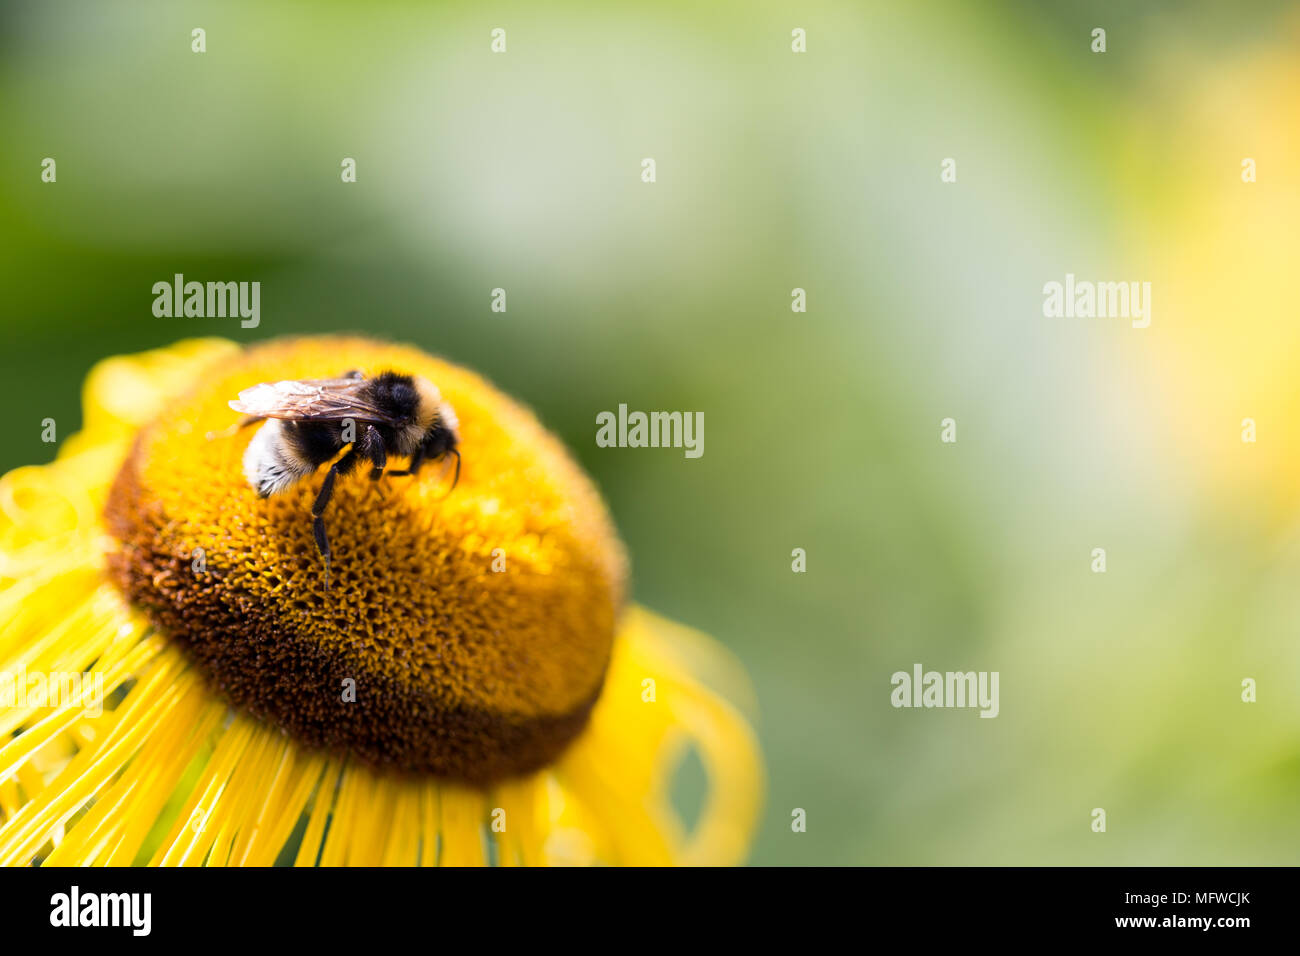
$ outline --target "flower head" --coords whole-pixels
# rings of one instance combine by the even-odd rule
[[[0,483],[0,672],[94,675],[106,698],[98,714],[81,699],[22,700],[0,712],[0,863],[210,863],[623,862],[733,862],[743,854],[756,809],[760,770],[751,732],[737,713],[691,671],[743,688],[737,668],[709,641],[624,604],[625,557],[598,493],[560,445],[530,413],[470,372],[416,350],[357,338],[294,339],[247,349],[208,339],[100,364],[87,382],[85,427],[49,466],[16,470]],[[240,460],[254,428],[232,433],[228,399],[257,382],[337,376],[347,369],[400,371],[432,380],[458,415],[464,468],[454,494],[429,466],[418,476],[368,480],[364,469],[338,482],[328,513],[334,557],[333,585],[328,591],[310,527],[317,477],[263,500],[246,482]],[[688,836],[667,804],[671,766],[693,742],[711,773],[710,797],[700,822]]]
[[[591,483],[533,416],[471,372],[413,350],[352,338],[287,341],[249,350],[211,369],[191,392],[140,433],[108,499],[109,525],[124,546],[109,559],[113,578],[159,629],[187,647],[233,703],[284,728],[306,744],[345,748],[371,764],[483,782],[537,768],[552,760],[584,725],[602,684],[624,591],[624,558],[608,517]],[[284,493],[261,501],[244,476],[240,460],[253,428],[234,436],[221,433],[238,417],[227,407],[229,397],[258,382],[335,376],[340,357],[366,373],[395,368],[433,380],[462,419],[463,473],[452,495],[431,467],[416,478],[369,480],[359,472],[337,484],[327,516],[333,530],[334,586],[328,591],[311,528],[312,505],[321,480],[303,480]],[[204,552],[204,571],[194,572],[194,551]]]

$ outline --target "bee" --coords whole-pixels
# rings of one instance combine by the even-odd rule
[[[237,427],[242,428],[264,421],[247,446],[243,458],[244,475],[262,499],[282,492],[333,460],[311,510],[315,542],[324,564],[327,590],[331,552],[323,517],[338,477],[349,475],[362,461],[369,461],[371,482],[383,476],[416,476],[424,462],[455,458],[454,490],[461,474],[457,415],[433,383],[421,377],[388,371],[369,378],[354,370],[334,379],[292,380],[259,384],[240,392],[238,399],[228,402],[231,408],[248,416]],[[410,459],[407,469],[386,471],[389,455]]]

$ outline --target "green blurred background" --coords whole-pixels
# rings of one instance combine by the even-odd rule
[[[756,685],[770,784],[755,863],[1300,863],[1300,673],[1297,508],[1295,270],[1300,169],[1300,17],[1289,3],[573,4],[42,2],[0,6],[0,343],[10,407],[0,470],[51,459],[39,420],[75,430],[82,377],[97,359],[200,335],[253,339],[348,329],[412,342],[475,368],[535,408],[598,480],[630,549],[638,601],[716,636],[743,660]],[[1042,317],[1042,286],[1067,274],[1153,283],[1153,326]],[[999,670],[1002,714],[892,709],[889,678],[917,662],[936,670]],[[595,413],[618,407],[704,411],[705,455],[595,447]],[[260,280],[262,320],[154,318],[152,285],[180,271],[190,280]],[[1245,416],[1259,420],[1259,444],[1239,440]],[[340,183],[341,158],[357,159],[358,183]],[[1240,702],[1242,678],[1259,681],[1259,703]],[[506,28],[508,53],[489,52],[492,28]],[[1090,572],[1092,548],[1107,548],[1108,573]],[[1240,182],[1245,156],[1259,161],[1259,183]],[[1108,810],[1108,833],[1090,831],[1092,807]],[[790,312],[792,288],[807,289],[808,313]],[[958,421],[957,444],[939,442],[944,417]],[[57,159],[57,184],[39,181],[45,156]],[[657,183],[641,183],[641,158],[657,160]],[[943,158],[957,159],[958,182],[940,183]],[[791,53],[792,28],[806,29],[808,53]],[[190,52],[192,28],[206,29],[207,53]],[[489,310],[494,287],[507,289],[508,312]],[[808,572],[791,573],[794,547],[807,549]],[[807,833],[790,831],[794,807],[808,811]],[[1107,29],[1107,53],[1090,52],[1096,26]]]

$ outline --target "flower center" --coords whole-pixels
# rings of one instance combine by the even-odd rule
[[[551,761],[582,728],[602,686],[624,588],[625,558],[602,502],[588,479],[532,415],[471,372],[415,350],[356,338],[323,337],[281,341],[255,347],[205,373],[201,381],[140,433],[114,484],[106,513],[120,545],[108,558],[112,577],[161,631],[180,644],[230,702],[280,726],[308,746],[350,753],[371,764],[481,783],[533,770]],[[259,425],[221,435],[240,418],[226,403],[260,382],[335,377],[355,368],[368,375],[390,369],[434,382],[459,419],[460,480],[453,492],[439,463],[425,463],[417,476],[369,479],[369,462],[338,481],[324,517],[332,553],[329,588],[312,533],[312,507],[329,465],[265,500],[250,488],[240,459]],[[389,469],[405,469],[405,460],[389,459]]]

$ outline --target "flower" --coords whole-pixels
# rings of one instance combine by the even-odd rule
[[[746,854],[762,790],[762,767],[750,724],[725,697],[747,698],[741,669],[709,639],[624,602],[625,558],[602,503],[588,479],[530,413],[469,371],[412,349],[358,338],[314,337],[250,347],[208,338],[98,364],[84,386],[85,424],[50,465],[16,469],[0,481],[0,864],[375,865],[736,863]],[[330,590],[312,538],[310,512],[320,477],[263,500],[248,487],[239,462],[252,429],[233,433],[227,400],[257,381],[329,377],[350,369],[396,369],[434,380],[459,416],[464,470],[452,495],[431,465],[417,478],[367,480],[363,469],[340,481],[326,516],[334,553]],[[709,774],[701,817],[688,832],[670,805],[672,774],[692,745]]]

